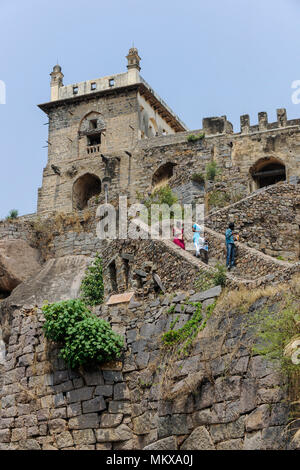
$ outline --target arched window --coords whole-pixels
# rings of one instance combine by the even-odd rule
[[[286,181],[286,168],[284,164],[280,160],[273,157],[268,157],[259,160],[254,164],[250,170],[250,174],[254,182],[257,189],[267,186],[272,185],[280,181]]]
[[[80,177],[74,182],[73,187],[73,193],[72,197],[73,203],[73,209],[82,210],[87,207],[88,201],[92,196],[100,194],[101,190],[101,182],[99,178],[95,175],[87,173]]]
[[[155,172],[152,179],[152,184],[153,188],[156,188],[163,185],[167,184],[168,180],[173,176],[175,164],[171,162],[167,162],[159,167]]]

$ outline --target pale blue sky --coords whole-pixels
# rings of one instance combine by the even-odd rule
[[[37,190],[42,181],[42,171],[46,163],[48,149],[43,149],[47,136],[47,118],[36,105],[50,100],[49,74],[58,59],[63,69],[65,84],[86,80],[126,71],[126,55],[133,41],[142,59],[142,76],[158,93],[191,129],[201,128],[203,116],[225,115],[233,123],[235,131],[239,131],[239,115],[248,113],[253,124],[257,122],[257,112],[267,111],[271,122],[276,119],[276,108],[287,107],[288,118],[300,117],[300,106],[291,102],[291,82],[300,79],[300,0],[185,0],[87,0],[0,0],[0,80],[5,81],[7,89],[7,104],[0,106],[0,159],[1,163],[0,206],[0,218],[6,216],[10,209],[15,208],[22,214],[36,212]]]

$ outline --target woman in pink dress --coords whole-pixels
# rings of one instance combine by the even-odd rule
[[[179,221],[176,222],[176,227],[173,227],[173,235],[174,237],[173,242],[180,247],[185,250],[185,245],[183,237],[184,231],[183,227],[181,226],[181,222]]]

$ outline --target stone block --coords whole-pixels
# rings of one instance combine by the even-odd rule
[[[138,435],[142,435],[147,434],[151,431],[149,430],[156,428],[157,424],[157,413],[154,411],[146,411],[146,412],[132,420],[133,426],[133,432]]]
[[[131,404],[127,402],[117,401],[113,401],[109,402],[109,410],[108,408],[109,413],[114,413],[131,414]]]
[[[121,425],[115,428],[100,429],[96,430],[96,436],[97,442],[113,442],[124,441],[128,440],[132,438],[132,432],[130,428],[126,425],[125,424],[121,424]]]
[[[67,426],[66,420],[62,419],[55,419],[48,421],[48,423],[50,434],[62,433],[62,432],[66,430]]]
[[[10,443],[10,436],[11,434],[10,429],[3,429],[1,430],[0,431],[0,443]]]
[[[92,429],[86,429],[84,430],[74,431],[72,432],[75,444],[80,446],[84,445],[88,445],[95,444],[96,440],[94,432]]]
[[[103,428],[110,428],[118,426],[122,423],[123,418],[123,414],[116,414],[102,413],[101,416],[101,420],[100,427]]]
[[[103,375],[105,382],[105,384],[111,384],[124,381],[123,380],[123,376],[121,372],[119,371],[107,370],[103,370]]]
[[[71,447],[74,445],[74,440],[73,442],[72,434],[68,431],[66,431],[56,435],[55,438],[57,446],[60,449],[64,448]]]
[[[66,396],[68,404],[69,403],[74,403],[76,402],[89,400],[91,399],[93,395],[94,387],[84,387],[79,389],[73,390],[68,392]]]
[[[248,415],[245,421],[245,425],[246,431],[256,431],[261,429],[267,427],[270,420],[270,408],[269,406],[265,404],[260,406],[253,411],[250,415]]]
[[[94,371],[90,372],[85,372],[84,377],[84,379],[86,383],[86,385],[90,386],[95,385],[103,385],[104,383],[103,377],[101,371]]]
[[[130,392],[126,384],[124,383],[117,383],[114,387],[114,400],[118,401],[121,400],[130,400]]]
[[[111,385],[100,385],[96,387],[95,392],[95,396],[101,395],[102,396],[108,397],[112,397],[113,391],[113,386]]]
[[[161,438],[173,435],[187,434],[188,432],[187,415],[183,414],[175,415],[168,416],[158,417],[158,437]]]
[[[92,413],[88,414],[80,415],[79,416],[71,418],[69,421],[69,429],[72,430],[72,429],[77,430],[93,428],[98,428],[99,424],[99,417],[97,413]]]
[[[201,427],[196,428],[187,438],[181,446],[179,450],[215,450],[215,447],[212,440],[210,435],[206,428],[203,426],[199,426]]]
[[[77,402],[79,403],[73,403],[67,406],[67,414],[68,418],[74,417],[79,415],[82,414],[82,409],[81,402]]]
[[[100,396],[93,399],[87,401],[83,401],[82,404],[82,409],[83,413],[89,413],[101,411],[105,409],[106,409],[106,405],[105,401],[102,396]]]

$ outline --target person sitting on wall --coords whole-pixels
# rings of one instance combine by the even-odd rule
[[[236,251],[235,243],[238,239],[238,236],[234,235],[233,230],[234,232],[234,223],[230,222],[227,229],[226,230],[225,234],[226,248],[226,265],[228,270],[235,266],[235,249]]]
[[[181,248],[185,250],[185,244],[183,236],[184,236],[184,229],[180,221],[176,221],[176,225],[177,226],[173,227],[173,238],[174,236],[173,242]]]

